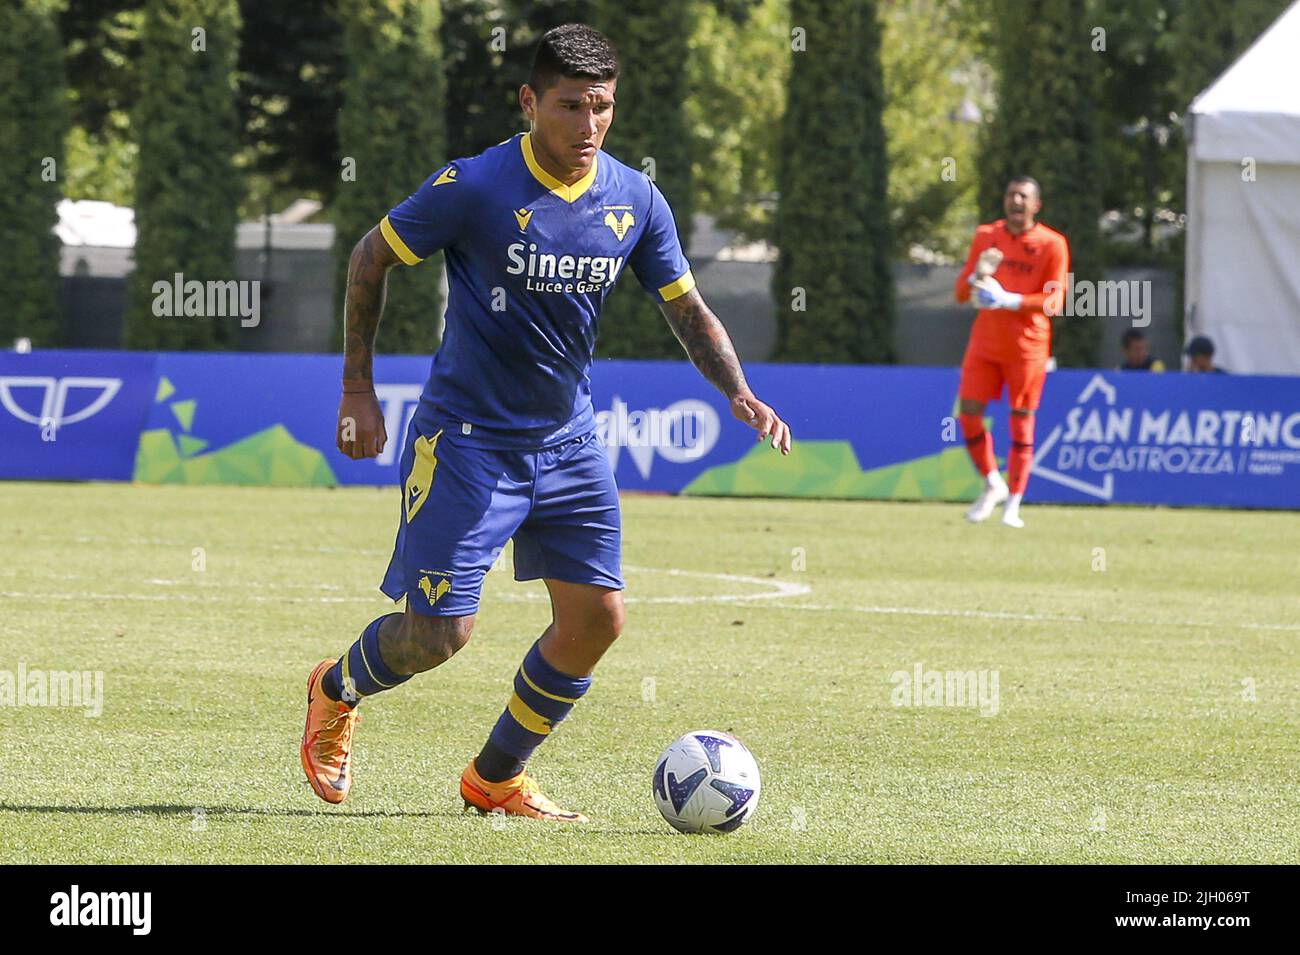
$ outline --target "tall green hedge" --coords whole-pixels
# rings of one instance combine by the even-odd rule
[[[339,342],[342,338],[347,261],[355,243],[445,161],[444,100],[440,34],[441,12],[439,0],[339,0],[348,65],[344,105],[339,117],[340,181],[334,212],[338,274],[335,313]],[[440,276],[443,262],[439,254],[414,267],[398,266],[390,273],[385,311],[377,337],[377,351],[391,353],[428,353],[438,345],[437,317],[441,311]]]
[[[1026,16],[1020,0],[991,0],[993,24],[1014,24],[1014,29],[992,29],[991,59],[996,73],[997,111],[981,133],[980,196],[982,219],[1002,218],[1005,187],[1012,175],[1027,174],[1041,182],[1044,203],[1038,220],[1067,236],[1071,254],[1071,269],[1076,280],[1100,281],[1103,267],[1100,232],[1105,164],[1098,104],[1103,52],[1093,49],[1096,20],[1088,15],[1087,5],[1073,0],[1041,0],[1032,16]],[[1098,362],[1104,318],[1064,317],[1054,320],[1054,353],[1062,365],[1093,366]]]
[[[672,208],[683,248],[689,250],[692,211],[691,134],[684,103],[688,92],[686,63],[692,26],[692,0],[659,0],[650,4],[630,4],[622,0],[604,0],[596,4],[594,25],[608,35],[619,52],[621,73],[616,92],[616,116],[603,148],[631,167],[650,173]],[[600,322],[599,354],[604,357],[679,358],[682,350],[654,301],[629,274],[606,300]]]
[[[882,113],[884,101],[879,51],[881,33],[874,0],[792,0],[792,64],[785,117],[775,234],[780,253],[772,288],[779,315],[777,360],[814,362],[891,362],[895,356],[892,343],[894,294],[891,266],[892,237],[886,198],[888,171]]]
[[[52,230],[57,222],[57,202],[62,198],[61,180],[64,170],[64,137],[67,125],[63,50],[56,19],[56,5],[48,0],[9,0],[0,7],[0,180],[8,184],[0,193],[0,245],[6,257],[5,305],[0,311],[0,347],[8,347],[16,337],[29,337],[35,345],[48,347],[60,344],[59,291],[60,241]]]
[[[135,193],[136,246],[127,323],[128,346],[147,349],[227,349],[236,346],[240,324],[239,317],[155,316],[154,282],[173,282],[177,272],[186,280],[227,282],[235,279],[235,235],[242,184],[233,160],[240,144],[234,79],[240,23],[237,0],[147,0],[141,42],[140,74],[146,78],[131,122],[139,145]]]

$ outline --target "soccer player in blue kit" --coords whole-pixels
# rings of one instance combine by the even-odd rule
[[[459,783],[465,807],[556,821],[587,821],[544,796],[525,768],[526,761],[588,689],[594,667],[624,627],[619,502],[612,470],[597,432],[588,379],[602,302],[626,267],[653,296],[697,369],[728,398],[732,412],[784,455],[790,452],[791,430],[747,385],[729,335],[701,298],[679,242],[671,209],[653,182],[600,149],[614,117],[619,64],[609,39],[589,27],[569,23],[544,34],[519,99],[531,129],[475,156],[446,164],[372,228],[351,253],[346,296],[346,343],[337,446],[353,460],[376,456],[388,440],[372,379],[373,349],[389,269],[444,251],[450,291],[443,339],[406,438],[401,460],[402,516],[382,592],[406,608],[373,620],[342,657],[318,663],[308,679],[308,712],[300,756],[308,780],[322,800],[340,804],[351,787],[350,755],[358,703],[448,661],[470,639],[484,575],[508,540],[514,538],[515,579],[545,581],[554,618],[521,662],[507,706]]]

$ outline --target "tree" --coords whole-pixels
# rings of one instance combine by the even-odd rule
[[[981,169],[981,208],[987,218],[1002,218],[1002,199],[1008,179],[1017,174],[1031,175],[1041,183],[1043,203],[1040,221],[1066,235],[1071,251],[1071,269],[1076,281],[1101,279],[1100,217],[1103,211],[1104,157],[1098,102],[1103,57],[1087,6],[1071,0],[1043,0],[1029,18],[1018,0],[992,0],[992,21],[1016,26],[992,33],[992,59],[996,75],[997,105],[994,117],[982,130]],[[1054,352],[1062,364],[1090,366],[1098,362],[1101,325],[1095,318],[1065,317],[1054,321]]]
[[[889,204],[895,259],[905,260],[913,256],[941,260],[965,257],[977,209],[977,135],[979,114],[989,106],[989,71],[979,58],[979,47],[962,0],[915,0],[881,6],[883,37],[881,57],[886,96],[883,118],[889,149]]]
[[[779,202],[774,230],[780,253],[772,284],[780,322],[776,357],[780,360],[814,362],[890,362],[894,357],[892,342],[894,299],[891,265],[893,245],[886,199],[888,168],[882,115],[884,99],[880,59],[880,32],[875,3],[864,0],[794,0],[791,5],[793,59],[783,128]]]
[[[619,54],[621,74],[616,93],[616,118],[605,144],[605,150],[652,179],[672,206],[683,249],[689,246],[693,208],[690,128],[686,113],[687,71],[693,8],[692,0],[658,0],[654,4],[632,5],[620,0],[603,0],[595,9],[595,23],[613,42]],[[681,348],[654,301],[630,277],[609,295],[602,310],[598,348],[602,357],[656,358],[680,358]]]
[[[58,219],[57,212],[64,155],[63,140],[67,126],[62,45],[57,26],[55,4],[49,0],[20,0],[0,6],[0,176],[10,186],[0,193],[0,245],[6,254],[6,307],[0,311],[0,343],[27,336],[39,347],[60,344],[59,267],[61,243],[52,230]]]
[[[236,66],[239,18],[235,0],[148,0],[141,39],[140,75],[150,78],[142,87],[132,120],[139,148],[135,194],[136,246],[127,319],[127,339],[129,347],[152,349],[233,348],[239,326],[236,318],[211,315],[183,317],[155,315],[156,282],[171,284],[179,273],[185,282],[227,282],[235,279],[235,240],[241,184],[234,162],[239,143],[234,76]]]
[[[58,22],[64,40],[71,124],[67,142],[66,170],[62,176],[64,193],[70,199],[98,199],[131,208],[134,204],[134,184],[138,151],[131,127],[131,115],[140,91],[139,58],[145,0],[77,0],[64,6]]]
[[[248,182],[247,217],[262,215],[268,205],[278,209],[299,196],[314,195],[326,204],[333,200],[339,181],[337,117],[343,101],[343,77],[346,66],[343,44],[343,27],[335,12],[336,0],[297,0],[293,3],[267,3],[262,0],[240,0],[243,23],[239,59],[239,108],[244,151],[241,158]]]
[[[387,211],[412,192],[445,161],[443,109],[445,103],[439,28],[441,12],[438,0],[340,0],[347,62],[347,77],[343,107],[339,117],[340,179],[334,213],[338,275],[335,313],[338,339],[342,340],[344,294],[348,259],[354,244],[383,218]],[[392,353],[432,352],[438,342],[437,318],[441,304],[441,255],[415,267],[398,267],[390,274],[385,312],[377,336],[377,350]]]
[[[745,241],[771,240],[781,142],[781,126],[790,66],[789,0],[733,0],[730,6],[721,2],[700,3],[691,37],[688,63],[689,93],[685,106],[691,130],[693,177],[692,202],[697,210],[713,216],[719,228],[736,231]]]

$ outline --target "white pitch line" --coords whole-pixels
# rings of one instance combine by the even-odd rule
[[[1075,615],[1055,614],[1035,614],[992,611],[880,606],[850,606],[815,604],[780,604],[780,609],[826,612],[845,612],[875,615],[931,616],[957,618],[1005,619],[1047,623],[1083,623],[1099,625],[1134,626],[1169,626],[1217,629],[1247,629],[1284,632],[1300,632],[1300,624],[1279,624],[1240,622],[1175,621],[1152,619],[1138,620],[1122,618],[1089,618]]]

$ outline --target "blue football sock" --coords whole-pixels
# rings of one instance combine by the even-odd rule
[[[383,616],[371,622],[353,645],[326,674],[322,682],[322,689],[329,699],[354,705],[364,698],[394,687],[410,679],[412,675],[397,675],[384,663],[379,650],[379,631],[385,621],[394,617],[400,618],[401,614],[394,613]]]
[[[513,694],[491,733],[488,742],[474,766],[481,777],[490,782],[500,782],[517,775],[534,751],[569,713],[578,700],[586,693],[591,683],[591,677],[577,678],[558,671],[543,658],[539,648],[540,641],[531,647],[515,677]]]

